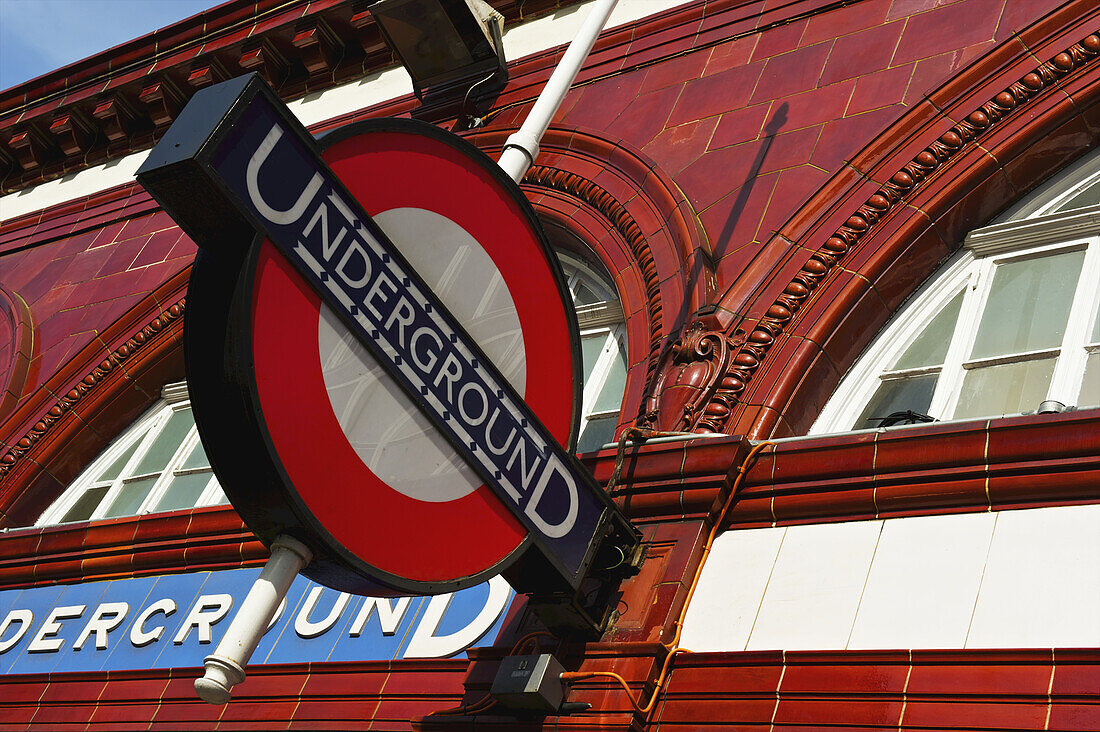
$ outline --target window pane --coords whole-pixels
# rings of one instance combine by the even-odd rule
[[[209,461],[203,448],[201,442],[198,441],[181,467],[181,469],[186,470],[197,468],[209,467]]]
[[[136,515],[139,508],[158,477],[148,477],[125,483],[107,511],[105,517],[112,517]]]
[[[595,403],[594,412],[618,410],[621,405],[625,387],[627,371],[626,366],[626,354],[622,343],[618,338],[613,338],[613,345],[617,350],[614,361],[611,365],[603,386]]]
[[[99,476],[98,480],[111,481],[117,478],[141,441],[139,437],[128,447],[118,459]]]
[[[1100,179],[1090,184],[1077,194],[1068,200],[1057,206],[1051,213],[1071,210],[1100,204]]]
[[[1084,377],[1079,397],[1077,401],[1077,406],[1082,408],[1100,406],[1100,353],[1092,353],[1087,356]]]
[[[198,473],[176,476],[172,481],[156,506],[154,511],[167,511],[194,507],[211,479],[211,474],[207,472]]]
[[[572,295],[573,295],[574,304],[577,306],[592,304],[605,299],[598,294],[586,283],[578,278],[578,280],[575,284]]]
[[[230,503],[229,502],[219,484],[216,483],[214,495],[211,505],[217,505]]]
[[[181,444],[194,424],[191,408],[187,407],[173,412],[136,469],[134,475],[142,475],[162,471]]]
[[[63,523],[87,520],[103,498],[110,486],[104,486],[100,487],[94,487],[85,491],[77,501],[61,519],[58,523]]]
[[[927,413],[939,374],[930,374],[922,376],[887,380],[882,383],[853,427],[855,430],[877,428],[881,420],[895,412],[909,410],[920,413]]]
[[[957,408],[954,415],[956,419],[1014,414],[1035,410],[1046,397],[1054,367],[1057,361],[1056,357],[1037,360],[971,369],[965,374]]]
[[[583,372],[583,378],[586,383],[591,377],[595,365],[605,345],[608,334],[603,332],[597,334],[582,336],[581,341]]]
[[[959,292],[928,324],[923,331],[910,345],[893,366],[893,370],[898,370],[939,365],[943,363],[955,328],[964,293]]]
[[[589,419],[583,427],[583,431],[578,442],[577,452],[587,452],[597,450],[614,439],[614,433],[617,422],[617,415]]]
[[[984,310],[971,357],[978,358],[1056,347],[1061,344],[1072,299],[1084,257],[1084,251],[1074,251],[1028,260],[1007,263],[996,267],[990,294]]]

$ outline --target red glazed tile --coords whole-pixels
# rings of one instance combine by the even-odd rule
[[[845,37],[843,41],[848,42],[848,35],[867,28],[880,25],[885,19],[891,8],[891,0],[874,0],[844,7],[813,15],[810,19],[808,27],[802,41],[805,46],[822,40]]]
[[[851,725],[895,725],[900,718],[903,705],[900,697],[895,700],[877,699],[871,700],[857,699],[789,699],[781,696],[774,718],[775,725],[786,723],[802,725],[811,724],[842,724],[847,728]]]
[[[662,168],[670,173],[677,173],[698,160],[704,153],[711,142],[714,131],[719,121],[716,116],[666,129],[645,145],[643,150],[660,164]]]
[[[759,36],[754,35],[736,39],[714,46],[711,50],[702,76],[709,76],[748,63],[757,43]]]
[[[758,145],[767,145],[766,153],[762,155],[761,174],[792,167],[807,163],[811,157],[821,131],[821,127],[808,127],[792,132],[780,134],[774,137],[767,138]]]
[[[809,21],[803,19],[767,30],[760,34],[750,60],[759,60],[782,54],[798,48],[804,32]]]
[[[966,0],[911,17],[908,21],[894,57],[894,64],[925,58],[992,38],[998,22],[1004,0]]]
[[[901,105],[893,105],[876,110],[835,120],[825,125],[811,162],[818,167],[831,171],[839,170],[846,161],[852,161],[857,170],[866,173],[871,172],[871,168],[867,164],[875,157],[859,154],[857,162],[857,154],[885,132],[889,125],[899,118],[906,109]]]
[[[862,76],[858,80],[846,113],[852,115],[894,104],[903,101],[914,71],[915,64],[908,64]]]
[[[831,174],[810,165],[803,165],[784,170],[780,174],[765,214],[762,216],[756,238],[761,241],[769,238],[794,214],[803,206],[820,187],[826,183]]]
[[[1083,732],[1089,732],[1100,728],[1100,704],[1081,704],[1060,703],[1052,705],[1046,729],[1071,730],[1079,730]]]
[[[770,103],[766,103],[732,111],[722,115],[709,145],[710,150],[746,142],[750,142],[758,138],[762,132],[765,121],[770,118]],[[777,129],[783,125],[776,125]]]
[[[690,82],[685,85],[668,121],[669,125],[676,125],[719,114],[745,106],[759,78],[764,65],[761,61],[741,66]]]
[[[916,727],[951,728],[959,727],[985,729],[1002,727],[1017,730],[1040,730],[1044,728],[1047,714],[1047,705],[1030,703],[980,703],[965,701],[928,701],[909,698],[902,720],[902,727],[907,729]]]
[[[940,695],[947,696],[964,695],[1028,697],[1045,697],[1050,684],[1052,671],[1049,651],[1036,652],[1031,664],[1018,663],[1023,659],[1007,659],[1009,663],[920,663],[916,657],[906,690],[908,695]]]
[[[670,87],[661,90],[641,95],[625,109],[619,117],[609,124],[608,131],[635,145],[644,147],[659,136],[679,95],[679,87]]]
[[[671,86],[677,86],[681,84],[701,77],[712,54],[710,51],[695,51],[649,67],[645,72],[645,78],[639,89],[639,95]]]
[[[889,67],[905,23],[900,20],[879,26],[875,26],[837,40],[821,75],[821,84],[829,84],[851,78],[864,76]]]
[[[769,58],[749,102],[754,103],[786,96],[810,89],[816,86],[821,76],[821,71],[829,54],[831,43],[823,43]]]

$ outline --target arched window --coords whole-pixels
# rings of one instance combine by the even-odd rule
[[[108,447],[38,519],[37,526],[117,517],[219,504],[228,502],[214,476],[198,436],[185,385],[181,383],[164,387],[161,400]]]
[[[1038,411],[1044,401],[1077,408],[1100,406],[1100,154],[1094,152],[1054,177],[988,226],[971,232],[959,253],[898,313],[847,375],[811,430],[815,433],[871,428],[896,422],[927,421],[922,415],[938,420],[989,417]]]
[[[592,451],[613,440],[625,388],[627,369],[625,324],[621,306],[613,284],[596,266],[577,255],[559,250],[558,255],[573,301],[579,325],[583,366],[584,384],[582,403],[582,415],[577,452]]]

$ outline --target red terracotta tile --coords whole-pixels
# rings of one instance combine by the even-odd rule
[[[757,60],[764,59],[794,50],[801,45],[800,41],[808,23],[805,18],[794,22],[785,24],[768,30],[760,34],[750,60]]]
[[[766,103],[732,111],[722,115],[709,145],[710,150],[746,142],[750,142],[758,138],[766,120],[770,117],[771,103]]]
[[[783,133],[771,138],[767,138],[758,145],[767,145],[767,150],[762,156],[761,174],[805,164],[811,157],[821,131],[821,127],[807,127],[791,132]]]
[[[866,75],[887,68],[898,44],[905,23],[900,20],[879,26],[875,26],[837,40],[821,74],[821,84],[828,84],[843,80]]]
[[[701,77],[711,55],[710,51],[703,50],[691,52],[679,57],[650,66],[645,72],[645,78],[639,88],[639,95],[671,86],[678,85]]]
[[[947,696],[964,695],[1028,697],[1045,697],[1050,686],[1052,669],[1049,660],[1049,652],[1040,652],[1031,664],[1013,663],[976,663],[968,665],[960,665],[952,663],[934,664],[914,663],[906,690],[908,695],[943,695]]]
[[[661,729],[698,729],[699,725],[721,720],[729,725],[738,725],[730,728],[739,730],[752,729],[741,725],[761,724],[766,731],[776,705],[776,699],[760,698],[744,698],[727,700],[717,699],[667,700],[660,716]],[[681,727],[671,725],[686,725]]]
[[[1093,650],[1054,650],[1055,670],[1050,693],[1054,696],[1094,696],[1100,689],[1100,654]]]
[[[780,173],[750,178],[748,182],[734,189],[732,193],[700,213],[700,218],[708,232],[712,232],[715,258],[718,262],[719,283],[722,289],[732,283],[761,248],[758,231]]]
[[[928,701],[909,698],[907,702],[901,724],[906,729],[915,727],[954,728],[961,727],[986,729],[999,727],[1017,730],[1038,730],[1044,728],[1047,712],[1047,704],[997,702],[993,703],[980,703],[965,701]]]
[[[880,138],[890,125],[894,122],[906,111],[905,107],[899,104],[833,121],[825,126],[811,162],[817,166],[830,171],[838,170],[846,161],[852,163],[856,169],[866,174],[873,172],[872,164],[881,161],[881,153],[867,149],[870,144]]]
[[[715,46],[711,49],[709,57],[702,75],[709,76],[748,63],[757,43],[759,36],[753,35],[732,40]]]
[[[915,64],[907,64],[860,77],[845,114],[852,115],[894,104],[903,100],[915,67]]]
[[[760,240],[768,238],[784,224],[829,178],[831,174],[810,165],[803,165],[784,170],[780,174],[766,211],[761,219],[756,238]]]
[[[650,93],[641,95],[624,110],[621,115],[609,124],[608,131],[635,145],[645,146],[659,136],[680,93],[679,87],[669,87]]]
[[[751,103],[774,99],[798,93],[815,87],[821,77],[821,71],[829,54],[831,43],[826,42],[770,58],[766,64],[750,100]]]
[[[719,121],[716,116],[706,119],[688,123],[667,129],[654,137],[643,149],[657,161],[665,171],[676,174],[697,160],[707,149]]]
[[[1100,729],[1100,704],[1074,704],[1060,703],[1052,706],[1047,724],[1047,729],[1069,730],[1078,730],[1085,732]]]
[[[621,75],[583,87],[581,97],[565,116],[564,121],[571,124],[581,124],[602,130],[623,111],[638,95],[640,87],[645,77],[643,73],[634,73]]]
[[[668,121],[668,125],[677,125],[712,116],[745,106],[759,78],[764,65],[761,61],[744,65],[690,82],[685,85]]]
[[[830,699],[826,700],[810,699],[790,699],[781,696],[774,718],[775,725],[786,723],[803,725],[808,724],[843,724],[846,728],[850,725],[895,725],[900,717],[903,705],[900,697],[896,700]]]
[[[803,44],[807,45],[831,38],[840,38],[869,27],[880,25],[885,19],[891,8],[891,0],[872,0],[872,2],[864,2],[813,15],[810,19],[808,28],[802,39]]]
[[[966,0],[911,17],[908,21],[894,58],[894,64],[935,56],[946,51],[959,48],[992,38],[996,29],[1004,0]]]

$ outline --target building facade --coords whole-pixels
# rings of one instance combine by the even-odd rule
[[[228,706],[204,705],[191,685],[267,554],[222,495],[190,418],[182,340],[194,246],[132,176],[195,91],[250,70],[262,75],[315,135],[367,118],[422,114],[411,84],[360,1],[232,2],[0,93],[0,672],[0,729],[701,729],[1100,729],[1100,156],[1100,8],[1085,0],[888,0],[753,2],[622,0],[542,142],[541,153],[521,185],[562,262],[579,319],[586,381],[579,449],[584,463],[642,533],[646,550],[637,572],[621,584],[615,615],[599,639],[562,641],[544,635],[522,599],[499,580],[448,597],[387,599],[354,597],[299,580]],[[523,120],[591,3],[498,0],[510,80],[475,125],[434,118],[493,157]],[[568,715],[520,720],[483,701],[503,656],[536,648],[556,654],[573,674],[568,700],[592,705]]]

